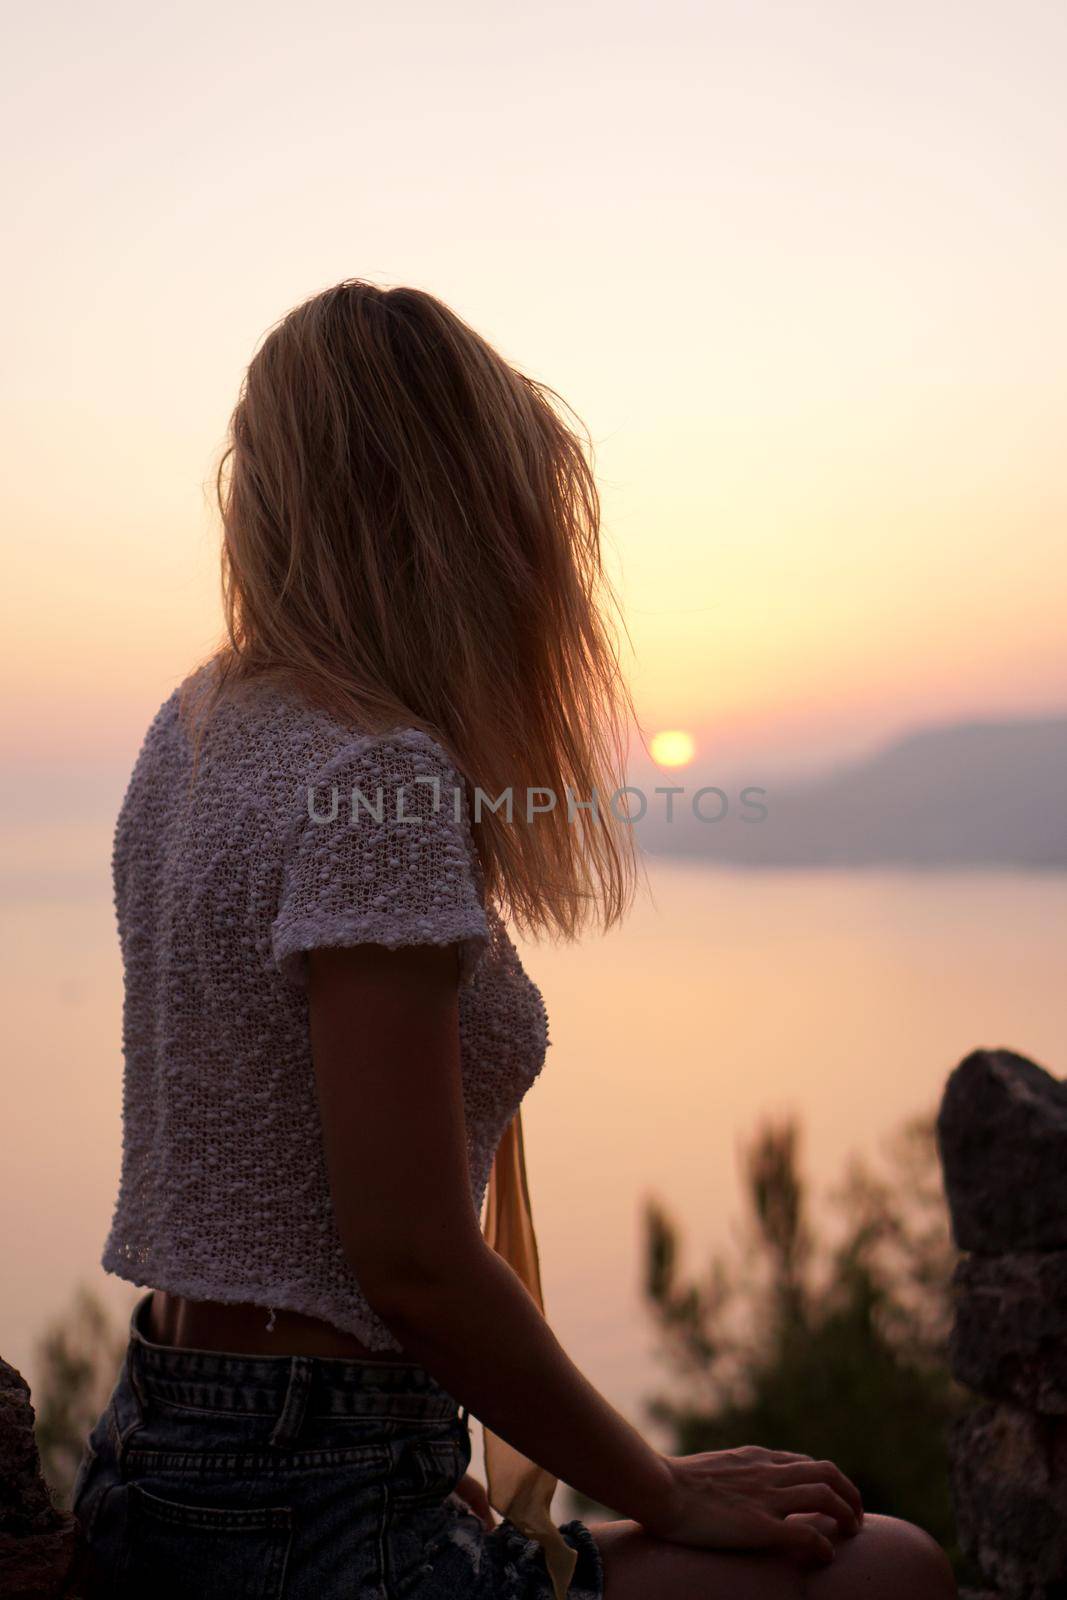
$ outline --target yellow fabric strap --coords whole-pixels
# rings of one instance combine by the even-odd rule
[[[551,1517],[550,1505],[558,1480],[483,1425],[488,1500],[491,1506],[527,1536],[542,1545],[556,1600],[566,1600],[578,1553],[565,1540]],[[517,1274],[543,1314],[544,1310],[537,1247],[526,1174],[520,1107],[506,1129],[495,1156],[489,1179],[485,1231],[486,1240]]]

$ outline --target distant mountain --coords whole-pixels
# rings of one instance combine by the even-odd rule
[[[913,867],[1010,867],[1067,870],[1067,717],[934,727],[905,735],[872,757],[843,766],[821,778],[778,788],[770,785],[760,798],[768,813],[762,822],[745,821],[738,793],[724,784],[730,807],[721,821],[699,821],[690,804],[696,788],[715,780],[684,774],[687,793],[675,799],[675,821],[665,821],[664,802],[649,796],[648,814],[634,826],[639,842],[648,855],[694,857],[749,866],[839,867],[880,864]],[[705,815],[714,817],[722,804],[711,794],[699,802]]]

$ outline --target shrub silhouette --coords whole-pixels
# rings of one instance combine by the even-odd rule
[[[833,1459],[858,1486],[868,1509],[916,1521],[940,1541],[959,1570],[962,1566],[949,1500],[946,1427],[970,1402],[950,1376],[946,1350],[951,1318],[951,1275],[955,1259],[937,1160],[933,1115],[908,1120],[890,1140],[883,1171],[853,1159],[817,1228],[800,1159],[801,1133],[797,1118],[764,1122],[742,1153],[746,1215],[734,1251],[715,1256],[701,1275],[688,1278],[680,1269],[681,1231],[659,1199],[644,1204],[644,1299],[657,1328],[660,1352],[673,1377],[670,1388],[645,1400],[647,1415],[667,1433],[669,1454],[688,1454],[752,1444]],[[575,1494],[575,1515],[608,1511]]]
[[[68,1512],[75,1474],[85,1448],[88,1434],[110,1397],[126,1347],[128,1328],[114,1324],[100,1297],[84,1283],[76,1287],[67,1312],[50,1323],[37,1340],[36,1353],[39,1373],[32,1398],[36,1413],[35,1432],[43,1474],[57,1508]]]

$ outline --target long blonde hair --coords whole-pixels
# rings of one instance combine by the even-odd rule
[[[245,373],[214,480],[222,524],[222,593],[227,637],[211,655],[214,688],[193,714],[198,750],[205,717],[231,684],[269,677],[370,732],[419,727],[442,744],[467,784],[494,798],[509,786],[517,799],[513,822],[487,808],[472,826],[488,894],[523,932],[572,938],[591,921],[610,928],[630,905],[637,879],[637,857],[623,803],[609,804],[623,784],[632,702],[621,671],[614,626],[617,604],[600,552],[598,491],[580,438],[552,403],[556,392],[514,368],[447,306],[427,292],[348,279],[300,303],[271,329]],[[559,797],[555,809],[525,820],[525,795],[538,787]],[[567,807],[567,791],[578,802],[597,796],[597,814]]]

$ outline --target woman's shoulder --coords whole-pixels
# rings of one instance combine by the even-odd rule
[[[458,780],[458,771],[442,739],[422,727],[401,722],[381,729],[322,705],[305,694],[290,678],[266,677],[241,680],[227,687],[216,708],[218,737],[261,747],[264,758],[290,774],[321,782],[338,770],[371,771],[379,767],[384,774],[435,772]],[[165,722],[179,705],[193,705],[211,685],[216,666],[211,661],[188,675],[158,715]]]
[[[407,943],[458,943],[463,983],[471,979],[491,941],[493,924],[485,900],[485,879],[472,834],[465,788],[443,744],[423,729],[406,725],[371,731],[328,716],[316,723],[315,760],[305,750],[280,800],[279,819],[285,887],[272,931],[274,956],[282,971],[299,984],[304,982],[303,952],[318,944],[379,943],[391,948]]]
[[[287,846],[321,816],[339,814],[367,840],[370,833],[408,835],[408,824],[421,820],[427,833],[469,834],[471,818],[466,781],[443,740],[425,728],[403,722],[378,728],[315,703],[288,683],[254,681],[238,686],[221,711],[210,749],[232,792],[254,787],[261,803],[275,817],[282,842]]]
[[[255,679],[230,684],[218,701],[211,701],[213,663],[194,668],[170,691],[151,716],[141,740],[131,775],[135,778],[166,764],[191,765],[195,749],[202,784],[214,778],[232,789],[248,779],[282,796],[302,785],[363,780],[397,784],[431,777],[461,787],[460,774],[442,740],[419,726],[399,723],[379,730],[318,705],[287,684]]]
[[[357,730],[339,721],[328,729],[330,749],[322,751],[324,758],[311,781],[323,784],[338,784],[357,789],[366,784],[395,792],[412,785],[426,785],[433,789],[435,801],[446,798],[453,809],[466,793],[460,771],[442,742],[421,728],[403,725],[377,731]]]

